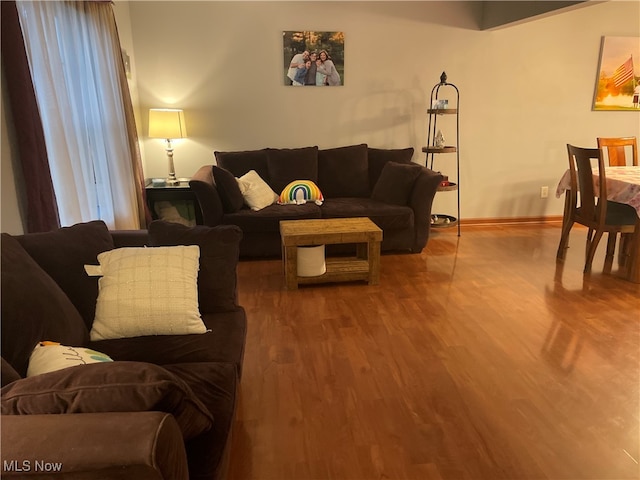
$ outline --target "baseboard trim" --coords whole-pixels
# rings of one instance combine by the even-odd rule
[[[468,219],[464,218],[460,221],[462,226],[485,225],[499,225],[522,224],[551,224],[562,223],[563,216],[558,216],[530,217],[490,218],[484,218]]]

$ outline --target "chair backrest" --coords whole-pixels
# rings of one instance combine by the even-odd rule
[[[610,166],[623,166],[627,165],[626,151],[626,147],[630,147],[632,161],[632,165],[638,166],[638,160],[637,141],[636,137],[618,137],[610,138],[598,137],[597,140],[598,148],[604,151],[606,149],[608,160]]]
[[[580,205],[574,216],[576,221],[588,226],[604,225],[607,206],[607,194],[606,177],[604,161],[600,149],[594,148],[585,148],[577,147],[567,144],[571,174],[572,189],[577,190],[580,196]],[[597,173],[599,177],[597,192],[594,183],[592,161],[597,161]]]

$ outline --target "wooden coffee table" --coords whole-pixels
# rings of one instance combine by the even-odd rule
[[[286,285],[287,289],[296,289],[299,284],[315,284],[319,283],[362,280],[366,281],[371,285],[379,284],[380,268],[380,244],[382,240],[382,230],[368,218],[358,218],[317,219],[281,221],[280,224]],[[312,277],[298,277],[297,272],[297,247],[330,244],[356,244],[356,257],[343,257],[325,258],[326,273]]]

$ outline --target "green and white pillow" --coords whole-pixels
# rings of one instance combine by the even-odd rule
[[[113,360],[107,355],[88,348],[82,347],[65,346],[58,343],[45,341],[38,343],[31,354],[27,371],[27,377],[43,374],[71,367],[95,363],[112,362]]]

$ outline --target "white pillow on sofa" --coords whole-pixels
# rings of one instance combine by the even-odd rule
[[[207,331],[199,312],[198,303],[197,280],[200,250],[198,246],[172,246],[147,248],[131,247],[114,249],[98,255],[99,266],[96,274],[101,275],[95,317],[90,334],[91,341],[149,335],[166,335],[199,334]],[[97,268],[86,266],[88,272]]]
[[[278,200],[278,196],[264,180],[259,175],[255,170],[251,170],[237,180],[245,202],[252,210],[257,211],[268,206],[273,204]]]

